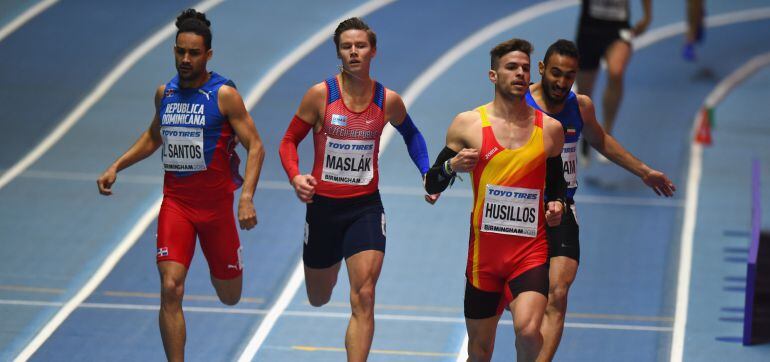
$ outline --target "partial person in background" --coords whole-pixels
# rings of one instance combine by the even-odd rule
[[[203,13],[187,8],[176,20],[177,33],[174,48],[177,76],[155,91],[155,115],[149,127],[130,148],[111,165],[96,181],[102,195],[111,195],[118,172],[148,157],[162,146],[162,160],[165,171],[162,203],[158,219],[156,260],[161,282],[159,325],[166,356],[169,361],[183,361],[186,331],[182,305],[186,276],[194,253],[197,235],[209,266],[211,281],[221,302],[227,305],[235,305],[241,298],[243,265],[241,257],[241,247],[233,213],[234,190],[243,187],[238,203],[238,219],[241,229],[252,229],[257,223],[253,199],[264,157],[263,146],[254,124],[233,82],[219,74],[207,71],[207,63],[212,57],[210,22]],[[238,174],[239,159],[234,150],[236,135],[247,151],[245,179]]]
[[[602,95],[602,118],[604,122],[604,130],[608,133],[612,133],[618,111],[622,101],[624,88],[624,75],[632,54],[632,39],[644,33],[652,20],[652,0],[641,0],[644,13],[642,18],[632,27],[630,23],[630,6],[627,0],[583,0],[582,3],[576,43],[581,55],[579,62],[580,71],[577,78],[577,87],[579,92],[588,96],[592,97],[601,59],[605,60],[607,68],[607,84]],[[584,142],[583,153],[585,162],[589,162],[589,151]],[[598,160],[607,161],[601,155]]]
[[[685,43],[683,47],[682,54],[683,58],[688,61],[695,61],[697,58],[695,50],[695,43],[702,43],[704,36],[704,26],[703,21],[705,14],[703,0],[687,0],[687,31],[685,37]]]

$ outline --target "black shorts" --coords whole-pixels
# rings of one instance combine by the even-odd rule
[[[303,252],[303,261],[307,267],[320,269],[330,267],[342,260],[362,251],[373,250],[385,251],[386,233],[385,215],[379,192],[375,192],[368,195],[350,198],[337,199],[315,195],[312,203],[307,204],[306,222]]]
[[[568,199],[568,206],[566,212],[563,213],[561,224],[555,227],[546,227],[547,236],[549,247],[549,259],[558,256],[565,256],[575,260],[579,263],[580,256],[579,233],[579,228],[574,211],[574,201]]]
[[[464,302],[464,314],[467,319],[483,319],[492,317],[501,314],[505,305],[509,300],[507,297],[503,299],[504,291],[498,292],[492,292],[481,290],[475,287],[466,278],[466,284]],[[520,293],[531,291],[537,292],[543,295],[547,298],[549,289],[549,277],[548,264],[543,264],[526,271],[509,282],[508,287],[511,294],[511,300],[515,299]]]
[[[628,30],[628,26],[618,25],[594,26],[589,26],[581,25],[578,29],[576,44],[579,54],[579,70],[595,70],[599,68],[601,58],[603,58],[606,51],[612,43],[621,38],[620,34],[621,30]]]

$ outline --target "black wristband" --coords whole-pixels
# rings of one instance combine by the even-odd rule
[[[438,155],[435,162],[426,175],[425,184],[426,192],[429,194],[435,194],[444,191],[452,182],[456,174],[450,167],[447,169],[446,162],[458,154],[457,152],[447,147],[445,147]]]

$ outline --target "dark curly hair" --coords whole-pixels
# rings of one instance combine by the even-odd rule
[[[210,21],[206,19],[206,15],[191,8],[185,10],[178,16],[175,24],[178,30],[176,36],[178,37],[180,33],[190,32],[202,36],[207,50],[211,49],[212,35],[210,28]]]
[[[549,46],[544,57],[543,62],[546,66],[552,54],[556,54],[576,59],[579,59],[579,53],[577,48],[575,44],[571,41],[563,39],[560,39],[555,42]]]

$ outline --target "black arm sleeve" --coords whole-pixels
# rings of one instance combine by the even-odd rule
[[[433,166],[427,171],[425,182],[425,189],[428,194],[436,194],[442,192],[448,187],[455,176],[455,173],[447,174],[444,168],[444,162],[452,158],[459,153],[447,147],[445,147],[439,154]]]
[[[563,175],[563,166],[561,155],[548,158],[546,164],[546,180],[545,191],[546,201],[551,201],[560,200],[564,202],[566,199],[566,192],[567,184]]]

